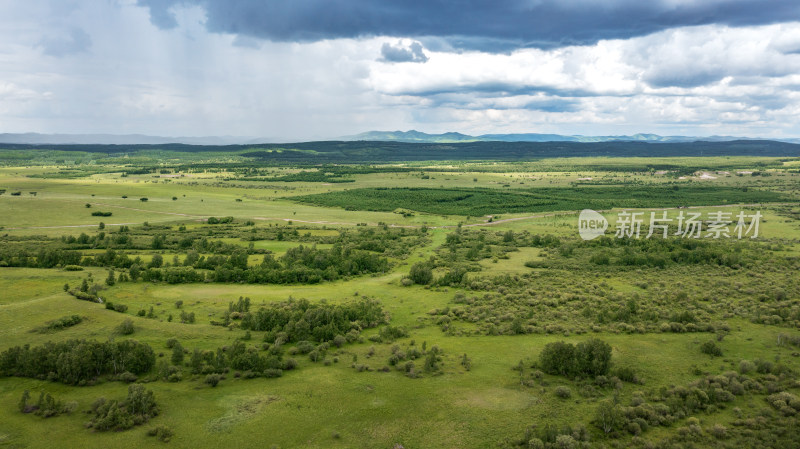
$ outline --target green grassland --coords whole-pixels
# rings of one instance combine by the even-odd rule
[[[513,447],[797,447],[800,404],[775,399],[774,394],[800,395],[800,174],[797,159],[754,156],[687,157],[567,158],[512,161],[418,161],[407,163],[307,165],[245,155],[262,149],[241,149],[234,152],[141,151],[131,154],[46,150],[2,150],[0,158],[0,350],[77,339],[118,342],[133,339],[152,347],[156,364],[133,377],[154,395],[161,412],[145,423],[120,432],[86,428],[96,398],[124,399],[131,379],[112,374],[98,375],[79,385],[6,373],[0,379],[0,447],[159,447],[398,448]],[[762,212],[758,239],[614,239],[621,210],[665,213],[675,221],[680,213]],[[303,301],[328,312],[363,301],[378,300],[385,321],[359,323],[346,343],[312,339],[315,350],[304,353],[292,327],[263,330],[247,323],[261,308],[274,315]],[[586,377],[549,374],[539,358],[547,344],[563,341],[575,344],[599,338],[611,347],[611,369],[606,375]],[[241,343],[263,358],[278,355],[297,364],[274,377],[226,366],[216,387],[190,361],[195,350],[230,354]],[[25,389],[35,398],[44,391],[76,410],[47,418],[20,412],[18,404]],[[587,207],[601,210],[609,222],[609,237],[587,242],[578,238],[577,213]],[[670,422],[643,424],[633,418],[648,404],[671,407]],[[721,379],[698,394],[698,381],[720,375],[749,387],[723,400]],[[621,424],[607,433],[597,423],[598,412],[607,400],[615,404]],[[175,434],[167,444],[146,433],[163,426]],[[683,388],[707,399],[700,406],[678,398]],[[54,330],[47,325],[76,314],[79,323]],[[154,278],[172,272],[192,272],[191,281]],[[184,361],[173,362],[172,338],[186,351]],[[160,373],[161,362],[181,374],[170,382]],[[129,318],[135,331],[125,336],[117,327]],[[249,298],[248,310],[236,309],[239,298]],[[413,276],[418,271],[431,273],[426,283]],[[722,354],[703,353],[710,341]],[[232,219],[211,225],[209,217]],[[307,277],[267,277],[300,273]]]

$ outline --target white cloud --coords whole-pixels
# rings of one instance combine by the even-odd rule
[[[448,52],[413,46],[417,41],[385,37],[325,40],[309,43],[275,43],[207,32],[203,8],[173,7],[176,27],[161,30],[152,24],[147,10],[130,3],[100,3],[61,9],[62,2],[54,0],[31,7],[3,4],[0,13],[0,132],[142,133],[164,135],[243,135],[295,139],[329,138],[374,129],[421,129],[433,132],[546,132],[596,134],[622,133],[800,135],[796,118],[800,105],[800,23],[734,28],[713,25],[669,30],[643,37],[549,50],[523,49],[508,53]],[[87,51],[62,51],[59,58],[43,55],[38,45],[54,36],[70,36],[71,30],[83,30],[92,39]],[[386,42],[412,59],[423,63],[388,63],[380,58]]]

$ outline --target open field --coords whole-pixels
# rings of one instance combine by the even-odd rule
[[[798,158],[757,156],[681,157],[598,157],[527,160],[418,160],[412,163],[309,165],[277,157],[281,153],[148,151],[130,153],[0,150],[0,428],[0,447],[114,447],[445,448],[468,447],[797,447],[800,430],[800,177]],[[140,369],[121,370],[113,363],[82,370],[85,358],[34,357],[21,348],[85,339],[112,345],[134,339],[153,350]],[[103,431],[93,403],[99,398],[123,400],[132,384],[152,391],[160,412],[122,430]],[[608,345],[610,364],[588,371],[566,357],[565,366],[552,368],[546,356],[556,343],[586,344],[598,340]],[[703,236],[711,231],[711,215],[730,212],[729,237],[676,237],[681,214],[699,213]],[[585,208],[599,209],[608,221],[606,237],[586,242],[578,236],[578,213]],[[27,389],[34,405],[41,391],[70,406],[49,418],[20,412],[20,398]],[[614,238],[625,211],[643,213],[642,238]],[[758,238],[735,238],[737,213],[761,214]],[[669,238],[645,238],[651,211],[670,219]],[[170,430],[167,444],[146,433],[152,429]]]

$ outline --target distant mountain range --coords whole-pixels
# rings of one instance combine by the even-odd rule
[[[438,134],[430,134],[414,130],[408,131],[371,131],[352,136],[342,137],[343,140],[387,141],[431,143],[447,143],[489,141],[516,142],[607,142],[616,141],[662,143],[673,143],[703,141],[714,142],[719,142],[741,140],[771,140],[792,143],[800,143],[800,138],[773,139],[727,136],[711,136],[707,137],[685,136],[662,136],[654,134],[641,134],[613,136],[590,136],[529,133],[505,134],[486,134],[474,136],[453,132]]]
[[[662,136],[654,134],[642,134],[611,136],[592,136],[528,133],[506,134],[486,134],[475,136],[454,132],[431,134],[413,130],[408,131],[371,131],[351,136],[340,137],[326,140],[403,142],[412,143],[442,143],[489,142],[493,141],[506,142],[564,142],[595,143],[620,141],[625,142],[678,143],[702,141],[711,142],[722,142],[740,140],[767,140],[762,138],[723,136],[698,137],[694,136]],[[174,143],[192,145],[252,145],[264,143],[291,143],[283,139],[227,136],[189,137],[167,137],[136,134],[121,135],[107,134],[50,134],[28,133],[0,133],[0,144],[46,144],[50,145],[69,144],[85,145],[90,144],[121,145],[154,145]],[[800,138],[774,138],[768,140],[800,144]]]

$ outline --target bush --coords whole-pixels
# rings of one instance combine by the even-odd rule
[[[413,265],[410,270],[409,277],[415,284],[424,285],[430,284],[433,279],[433,273],[431,268],[429,264],[420,262]]]
[[[134,384],[129,386],[127,398],[121,402],[114,400],[108,401],[102,397],[93,403],[91,409],[95,416],[88,425],[98,431],[106,431],[110,430],[121,431],[146,422],[151,418],[158,415],[159,409],[155,401],[153,392],[144,388],[142,384]]]
[[[122,335],[129,335],[134,334],[135,330],[133,322],[130,318],[126,319],[119,325],[115,329],[115,333]]]
[[[168,427],[161,425],[149,430],[147,433],[148,436],[155,436],[158,440],[166,443],[170,441],[170,439],[174,436],[174,432]]]
[[[641,382],[637,375],[635,369],[628,367],[619,367],[614,371],[614,375],[622,381],[632,383],[641,383]]]
[[[567,399],[571,397],[571,391],[568,387],[564,386],[559,386],[555,388],[555,395],[560,398],[565,399]]]
[[[342,347],[347,341],[347,340],[344,336],[340,335],[336,335],[333,340],[333,344],[338,348]]]
[[[723,355],[721,348],[712,340],[709,340],[701,345],[700,351],[713,357],[718,357]]]
[[[41,331],[39,332],[56,331],[60,330],[80,324],[83,320],[82,316],[76,315],[72,315],[70,316],[65,316],[58,319],[47,322],[45,327],[39,330]]]
[[[216,387],[220,381],[222,377],[218,374],[208,374],[205,379],[204,382],[212,387]]]
[[[541,369],[548,374],[561,375],[567,375],[574,372],[575,346],[564,342],[554,342],[546,345],[541,353],[539,357],[539,364]]]

